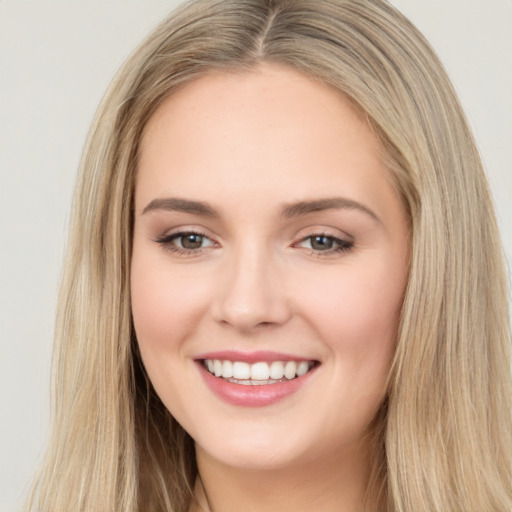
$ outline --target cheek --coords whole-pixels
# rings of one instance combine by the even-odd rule
[[[361,265],[336,268],[336,275],[331,275],[320,281],[318,275],[302,281],[300,290],[295,291],[297,297],[302,297],[301,309],[324,343],[338,366],[339,374],[350,375],[354,382],[359,381],[363,390],[367,384],[374,382],[376,386],[381,386],[386,377],[395,347],[406,278],[405,272],[397,271],[385,265]]]
[[[169,272],[169,266],[160,258],[152,258],[151,254],[139,253],[134,249],[131,272],[131,298],[134,327],[142,361],[154,388],[167,409],[179,414],[187,409],[187,403],[193,393],[194,369],[189,360],[190,348],[186,341],[193,337],[203,313],[205,300],[205,291],[204,280],[178,271]],[[186,396],[175,391],[179,389],[191,390]]]
[[[401,275],[387,274],[386,270],[365,265],[360,269],[353,267],[344,272],[342,268],[335,279],[325,280],[322,287],[306,287],[317,291],[300,296],[309,298],[302,303],[303,311],[309,311],[308,319],[329,354],[327,359],[330,369],[330,385],[326,387],[322,399],[334,413],[328,418],[323,419],[325,428],[330,428],[336,433],[342,424],[347,427],[347,436],[358,436],[363,428],[373,419],[386,394],[386,384],[391,363],[395,349],[405,280]]]
[[[134,251],[131,272],[131,294],[132,310],[134,325],[141,352],[156,351],[167,351],[175,353],[181,346],[183,340],[193,332],[203,311],[208,287],[204,280],[194,274],[177,271],[170,272],[168,266],[157,257],[152,261],[150,257],[146,258]]]
[[[323,280],[321,287],[317,275],[316,280],[316,286],[309,286],[305,283],[309,293],[300,293],[307,303],[304,309],[310,311],[312,320],[317,319],[316,323],[320,326],[324,326],[326,332],[333,332],[344,333],[346,338],[358,343],[372,343],[372,339],[385,337],[396,330],[401,307],[404,287],[403,279],[392,274],[387,274],[379,269],[372,270],[367,267],[359,268],[341,269],[338,276]]]

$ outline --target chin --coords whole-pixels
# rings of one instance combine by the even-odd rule
[[[292,468],[321,459],[327,459],[333,456],[333,450],[342,453],[346,447],[354,445],[354,435],[347,431],[336,448],[326,440],[333,436],[323,436],[314,423],[308,428],[297,428],[302,420],[298,420],[292,425],[274,424],[270,421],[257,424],[237,422],[237,429],[210,430],[195,438],[198,460],[202,457],[217,461],[226,466],[239,469],[257,471],[268,471]]]
[[[238,444],[233,444],[228,447],[201,447],[196,444],[199,459],[204,454],[207,458],[212,458],[224,465],[238,470],[259,471],[269,471],[286,469],[308,459],[305,454],[299,450],[285,450],[280,446],[268,443],[262,446],[258,444],[249,444],[246,440],[242,447]]]

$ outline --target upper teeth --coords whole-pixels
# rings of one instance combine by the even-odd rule
[[[218,377],[229,378],[240,380],[279,380],[284,378],[291,379],[304,375],[311,369],[314,363],[310,361],[299,361],[301,362],[289,361],[285,362],[279,361],[275,361],[271,363],[263,362],[259,362],[252,364],[237,361],[205,359],[205,365],[209,372]]]

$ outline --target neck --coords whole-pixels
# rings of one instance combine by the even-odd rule
[[[257,512],[305,512],[322,510],[322,512],[362,512],[371,471],[371,455],[359,446],[345,453],[294,464],[292,467],[260,470],[239,468],[227,466],[213,458],[196,446],[199,475],[196,484],[196,495],[198,503],[193,506],[189,512]]]

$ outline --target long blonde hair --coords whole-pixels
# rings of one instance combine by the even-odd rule
[[[474,141],[448,78],[432,49],[410,22],[384,0],[200,0],[185,4],[159,26],[121,68],[102,102],[88,137],[76,190],[57,320],[53,383],[54,391],[52,439],[27,509],[48,512],[109,511],[124,512],[161,510],[183,512],[189,508],[196,472],[193,443],[156,396],[141,366],[131,322],[129,277],[132,230],[133,191],[141,135],[150,116],[175,89],[214,68],[234,72],[252,69],[264,60],[290,66],[335,88],[356,106],[382,141],[387,163],[411,220],[411,264],[397,347],[390,374],[387,399],[378,416],[377,445],[371,492],[380,495],[381,510],[397,512],[502,512],[512,510],[512,439],[509,314],[505,271],[492,202]]]

